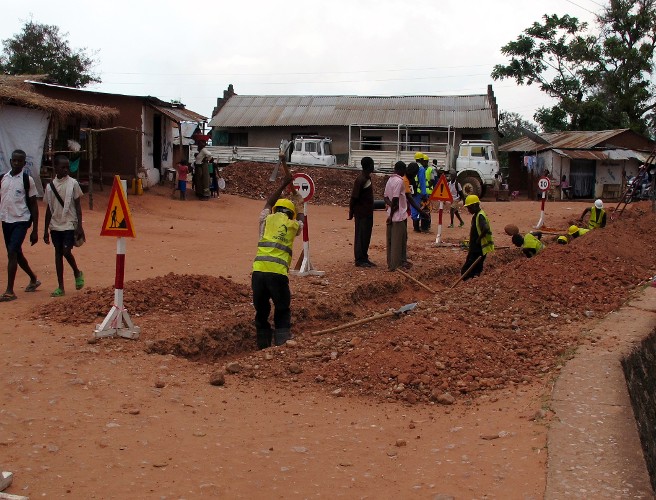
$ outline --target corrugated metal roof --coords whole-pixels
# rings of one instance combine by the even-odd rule
[[[539,144],[527,137],[522,137],[499,147],[499,150],[503,152],[522,152],[539,151],[554,148],[588,149],[602,145],[610,139],[631,129],[614,129],[616,130],[592,131],[571,131],[537,134],[550,143],[548,144]]]
[[[232,95],[208,125],[218,127],[313,126],[347,126],[351,124],[371,124],[388,125],[407,124],[431,126],[451,126],[459,128],[495,128],[496,124],[489,100],[487,95],[453,96],[403,96],[381,97],[346,96],[250,96]]]
[[[606,160],[610,158],[606,151],[592,150],[570,150],[564,151],[560,149],[554,149],[553,151],[562,156],[574,159],[601,160]]]
[[[192,111],[184,108],[159,106],[158,105],[150,104],[150,106],[157,110],[177,123],[184,122],[204,122],[207,118]]]

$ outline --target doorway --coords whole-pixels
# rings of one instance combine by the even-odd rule
[[[595,160],[590,160],[572,159],[570,166],[570,185],[571,185],[574,198],[594,198],[595,182],[595,176],[596,164]]]
[[[153,166],[157,171],[161,171],[162,153],[162,119],[161,115],[154,115],[153,122]]]

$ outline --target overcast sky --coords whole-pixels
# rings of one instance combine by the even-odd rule
[[[282,2],[274,0],[222,0],[193,2],[162,0],[119,0],[94,2],[25,0],[3,3],[0,19],[0,39],[4,40],[19,32],[26,19],[59,26],[67,34],[70,46],[96,52],[96,69],[103,83],[89,87],[95,90],[135,95],[152,95],[164,100],[179,99],[191,110],[209,116],[217,99],[231,82],[239,95],[461,95],[485,93],[488,84],[492,83],[500,110],[517,112],[530,120],[537,107],[551,104],[550,99],[534,87],[519,87],[509,80],[494,82],[490,76],[493,65],[506,62],[499,49],[544,14],[569,14],[593,23],[593,12],[599,12],[606,0],[347,0]]]

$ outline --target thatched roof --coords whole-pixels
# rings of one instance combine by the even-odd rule
[[[91,105],[61,100],[43,96],[34,91],[32,85],[26,81],[42,81],[48,78],[43,75],[0,75],[0,105],[7,104],[43,110],[51,114],[58,119],[64,119],[71,117],[87,118],[97,123],[105,123],[118,115],[119,111],[113,107]]]

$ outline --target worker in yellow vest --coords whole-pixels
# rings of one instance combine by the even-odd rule
[[[590,232],[590,229],[586,229],[580,228],[575,225],[571,225],[568,230],[568,234],[570,238],[575,239],[586,234],[586,233]]]
[[[512,241],[515,246],[520,247],[522,251],[527,258],[531,258],[541,252],[546,247],[541,241],[542,234],[539,230],[534,232],[530,232],[523,236],[520,234],[514,234],[512,237]]]
[[[589,207],[584,210],[579,219],[579,222],[582,222],[586,214],[590,213],[588,224],[588,229],[592,229],[601,228],[605,227],[607,221],[606,212],[603,208],[603,202],[601,199],[597,199],[592,207]]]
[[[464,205],[472,216],[471,227],[469,241],[469,251],[465,262],[461,270],[463,281],[478,276],[482,273],[485,259],[488,253],[494,251],[494,246],[491,228],[489,219],[485,212],[481,209],[479,197],[475,195],[470,195],[466,197]]]
[[[280,346],[292,338],[291,329],[291,294],[289,286],[288,272],[291,264],[294,238],[303,231],[304,213],[299,213],[293,200],[280,197],[284,188],[292,182],[291,174],[287,174],[280,185],[267,200],[259,218],[259,240],[257,253],[253,263],[252,282],[253,304],[256,310],[255,319],[257,347],[263,349],[271,346],[273,340],[276,346]],[[272,301],[274,308],[274,331],[269,322]],[[298,205],[303,206],[301,201]]]

